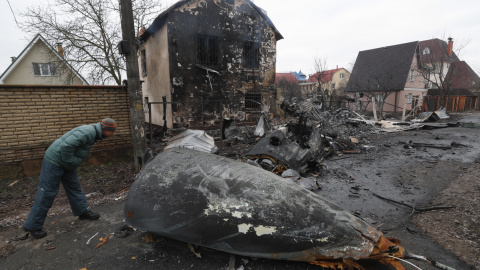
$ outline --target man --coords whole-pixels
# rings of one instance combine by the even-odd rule
[[[95,220],[99,219],[100,215],[91,211],[88,206],[85,195],[81,188],[77,173],[77,168],[89,154],[90,149],[95,142],[114,135],[117,125],[113,119],[105,118],[101,122],[90,125],[84,125],[76,128],[66,133],[54,142],[47,150],[44,157],[39,180],[39,185],[33,207],[23,226],[24,230],[28,231],[34,238],[41,238],[46,236],[47,232],[42,229],[48,212],[51,207],[59,189],[60,181],[63,185],[74,216],[79,216],[79,220]]]

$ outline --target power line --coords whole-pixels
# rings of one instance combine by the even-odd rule
[[[9,6],[14,17],[14,19],[18,27],[20,27],[18,24],[17,20],[16,19],[15,13],[14,12],[9,1],[10,0],[7,0],[7,2]]]

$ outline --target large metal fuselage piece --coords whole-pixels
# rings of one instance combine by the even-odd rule
[[[365,222],[318,195],[274,174],[257,167],[216,155],[183,148],[174,148],[163,152],[143,168],[129,191],[124,210],[127,224],[139,229],[158,234],[185,242],[240,255],[266,258],[311,261],[317,258],[349,258],[358,259],[367,257],[382,234]]]

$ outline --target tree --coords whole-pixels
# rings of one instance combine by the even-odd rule
[[[326,80],[327,74],[325,71],[327,71],[327,59],[325,58],[315,57],[314,60],[314,69],[315,73],[312,76],[314,77],[318,84],[317,85],[317,93],[316,93],[322,103],[326,102],[328,93],[328,87],[329,89],[330,82]],[[322,107],[325,108],[325,106]]]
[[[49,1],[46,5],[29,8],[22,14],[23,20],[20,27],[25,31],[32,34],[40,33],[52,44],[59,42],[63,44],[64,57],[76,70],[83,74],[87,74],[86,79],[92,84],[122,84],[122,77],[125,72],[125,61],[117,51],[117,44],[122,40],[120,26],[119,5],[115,1],[95,0],[55,0],[52,5]],[[133,0],[133,10],[136,33],[159,13],[162,7],[157,0]]]
[[[448,37],[448,43],[447,43],[441,39],[436,38],[419,42],[419,45],[417,59],[418,64],[414,70],[420,74],[426,84],[425,87],[431,89],[437,89],[437,92],[440,97],[440,106],[445,106],[445,97],[451,92],[453,81],[460,70],[453,64],[459,61],[458,54],[468,45],[469,40],[460,43],[455,46],[453,50],[453,39]]]
[[[352,86],[357,92],[361,92],[366,99],[366,102],[362,104],[363,110],[366,111],[372,99],[375,98],[376,107],[381,115],[383,112],[385,101],[390,94],[396,91],[394,85],[394,77],[393,73],[389,71],[386,71],[381,74],[375,73],[370,74],[369,76],[355,79],[352,80]]]
[[[296,79],[294,80],[286,78],[280,78],[276,84],[276,85],[280,90],[281,95],[287,100],[291,101],[294,98],[298,99],[296,100],[300,100],[302,99],[302,95],[301,88]],[[292,75],[294,78],[293,74]]]

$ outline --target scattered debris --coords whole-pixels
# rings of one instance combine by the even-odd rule
[[[114,233],[114,237],[115,236],[119,238],[123,238],[127,237],[130,233],[134,231],[135,230],[131,227],[125,224],[124,224],[118,228]]]
[[[214,138],[207,134],[202,130],[194,130],[188,129],[173,137],[169,140],[167,145],[164,150],[169,149],[176,147],[180,147],[187,148],[210,153],[215,153],[219,150],[215,145]]]
[[[200,259],[201,258],[201,254],[197,252],[196,253],[195,247],[191,244],[187,244],[188,248],[191,250],[194,255],[196,255],[196,257]]]
[[[8,187],[12,187],[13,186],[19,182],[19,180],[16,180],[14,181],[8,185]]]
[[[103,238],[101,238],[98,240],[102,242],[100,243],[94,248],[98,248],[103,245],[107,242],[110,236],[110,235],[110,234],[106,236],[108,237]]]
[[[406,142],[404,141],[400,141],[399,143],[404,145],[405,148],[410,149],[416,147],[439,148],[437,149],[451,149],[452,147],[452,142],[439,142],[437,141],[436,143],[420,142],[414,142],[411,140],[410,140]]]
[[[92,237],[90,237],[86,243],[86,244],[90,244],[89,243],[91,240],[92,239],[97,235],[98,235],[99,232],[95,233]]]
[[[268,121],[266,116],[266,112],[262,111],[259,120],[255,129],[254,136],[261,137],[262,137],[267,133],[265,132],[269,129],[268,125]]]

